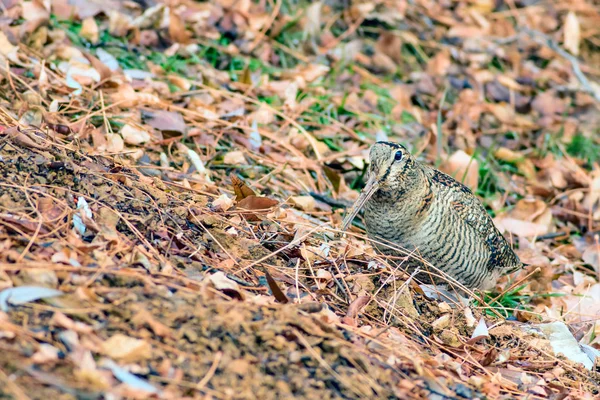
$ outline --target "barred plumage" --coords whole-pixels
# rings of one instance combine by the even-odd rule
[[[368,183],[356,203],[345,219],[343,229],[347,227],[358,211],[364,204],[364,217],[369,237],[375,240],[378,248],[385,254],[403,256],[407,253],[393,248],[398,246],[421,257],[468,288],[491,289],[501,275],[520,269],[523,265],[506,240],[497,229],[481,203],[469,188],[447,175],[418,161],[401,145],[388,142],[379,142],[372,146],[370,153],[371,164]],[[426,265],[411,256],[403,265],[410,271],[419,266],[426,271]],[[426,283],[430,283],[432,274],[422,273],[416,276]],[[433,278],[434,282],[440,283],[444,279]]]

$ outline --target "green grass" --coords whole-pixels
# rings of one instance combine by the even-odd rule
[[[590,165],[600,160],[600,145],[597,141],[592,138],[587,137],[580,134],[576,134],[573,138],[571,142],[567,145],[566,150],[569,155],[579,158],[586,161]]]
[[[516,310],[530,311],[533,309],[530,305],[534,300],[552,297],[559,297],[565,295],[561,293],[533,294],[520,294],[519,292],[525,288],[528,284],[524,284],[512,289],[501,295],[498,293],[484,293],[483,297],[484,305],[478,301],[474,301],[474,305],[478,307],[485,307],[485,313],[489,316],[497,316],[496,312],[506,318],[510,317],[514,312]]]
[[[517,167],[513,164],[508,162],[496,159],[493,155],[493,151],[490,150],[486,158],[480,159],[479,170],[479,182],[476,194],[485,199],[491,198],[502,191],[500,183],[501,175],[507,176],[508,177],[513,174],[519,174]]]

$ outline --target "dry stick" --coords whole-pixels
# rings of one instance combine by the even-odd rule
[[[459,289],[465,292],[477,300],[482,304],[485,304],[498,317],[503,319],[503,316],[486,302],[483,297],[478,295],[470,289],[466,287],[456,280],[428,262],[420,257],[417,257],[418,260],[424,263],[428,268],[432,268],[437,273],[428,272],[431,276],[445,279],[453,290]],[[336,229],[329,229],[333,232],[350,234],[356,237],[361,238],[367,241],[383,245],[404,255],[413,255],[404,249],[391,242],[387,241],[385,243],[375,239],[369,238],[359,234],[355,234],[351,232],[346,232]]]
[[[275,6],[267,22],[262,30],[258,34],[250,45],[248,51],[248,52],[252,52],[254,49],[264,37],[266,33],[272,26],[279,13],[282,4],[282,0],[276,0]]]
[[[241,99],[251,103],[257,106],[265,106],[272,112],[289,123],[304,135],[310,144],[316,156],[317,161],[321,161],[321,155],[318,149],[317,143],[314,137],[295,121],[284,113],[274,108],[268,104],[244,95],[236,93],[212,88],[198,81],[192,81],[193,83],[210,91],[219,93],[222,95]]]
[[[196,388],[198,390],[202,390],[204,387],[214,375],[217,369],[219,363],[223,355],[223,351],[218,351],[215,355],[215,357],[212,364],[207,373],[197,385]]]
[[[247,266],[246,266],[234,273],[235,276],[259,264],[281,252],[294,245],[301,242],[306,238],[319,229],[328,224],[326,223],[323,224],[315,227],[309,231],[296,240],[293,240],[284,246],[277,250],[265,256],[260,259],[253,262]]]
[[[16,400],[31,400],[20,387],[0,368],[0,380],[5,382],[4,386],[14,395]]]
[[[29,204],[36,212],[39,219],[36,229],[31,239],[26,246],[19,256],[16,261],[18,263],[22,261],[25,256],[29,251],[37,238],[43,225],[43,217],[37,208],[32,202],[27,190],[25,188],[24,193]],[[25,177],[24,187],[26,188],[26,184],[30,174]]]

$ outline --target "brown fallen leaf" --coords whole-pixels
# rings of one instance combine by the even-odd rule
[[[349,306],[346,315],[346,317],[351,318],[353,319],[357,317],[359,313],[367,304],[369,302],[370,296],[358,296]]]
[[[37,208],[46,223],[54,223],[65,213],[65,208],[55,202],[52,198],[48,197],[40,197],[37,202]]]
[[[147,124],[160,131],[164,134],[170,132],[172,136],[179,135],[183,135],[186,131],[186,125],[182,115],[177,112],[161,110],[153,110],[144,114],[144,119]]]
[[[314,198],[311,196],[305,195],[307,196],[294,196],[290,197],[290,201],[297,207],[304,211],[311,211],[315,210],[316,206],[316,202]]]
[[[258,220],[257,213],[266,213],[273,207],[280,203],[276,200],[265,197],[260,197],[255,195],[251,195],[246,197],[237,203],[237,207],[246,210],[250,210],[255,212],[251,213],[245,213],[241,214],[249,221],[254,221]]]
[[[147,341],[117,333],[101,344],[101,348],[103,353],[112,358],[121,360],[125,362],[133,362],[150,358],[152,353],[151,345]]]
[[[236,175],[232,174],[230,176],[236,197],[236,201],[240,202],[242,200],[249,196],[256,196],[255,192],[240,179]]]
[[[32,221],[18,216],[5,213],[6,214],[0,214],[0,225],[4,225],[8,230],[13,231],[17,233],[23,234],[24,232],[28,233],[32,233],[37,231],[39,226],[39,233],[42,234],[48,234],[48,229],[43,226],[40,227],[40,221]]]
[[[136,315],[131,319],[132,323],[139,327],[146,325],[158,336],[163,337],[173,337],[173,334],[170,328],[163,324],[154,317],[151,313],[144,309],[140,308]]]
[[[267,282],[271,291],[278,302],[285,304],[289,303],[289,299],[287,297],[281,290],[272,276],[266,271],[265,272],[265,276],[267,280]]]
[[[520,173],[528,179],[534,179],[536,176],[536,171],[533,162],[522,154],[504,147],[500,147],[495,151],[494,156],[498,159],[504,161],[510,162],[515,164]]]
[[[176,13],[171,10],[169,14],[169,25],[168,30],[170,38],[175,42],[185,44],[189,42],[192,33],[185,29],[185,24],[182,20]]]
[[[323,169],[324,173],[331,183],[335,192],[338,193],[340,188],[341,178],[340,174],[334,169],[325,165],[324,164]]]

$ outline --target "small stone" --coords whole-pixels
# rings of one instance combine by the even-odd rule
[[[450,330],[445,330],[441,332],[440,336],[439,336],[443,343],[451,347],[460,347],[462,344],[459,339],[456,333]]]
[[[446,328],[450,325],[451,315],[452,314],[445,314],[433,322],[432,323],[432,327],[436,330],[442,330]]]
[[[111,358],[122,360],[126,362],[133,362],[150,358],[151,354],[151,347],[148,342],[121,334],[116,334],[103,343],[101,347],[104,354]]]

